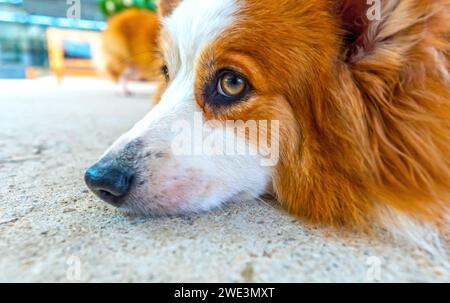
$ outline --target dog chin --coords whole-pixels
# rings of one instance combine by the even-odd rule
[[[224,205],[229,203],[235,199],[232,199],[228,202],[209,203],[204,203],[201,206],[188,200],[177,200],[175,204],[173,199],[171,202],[163,201],[155,202],[144,198],[140,199],[137,198],[129,201],[125,201],[122,205],[118,207],[118,210],[127,215],[142,217],[155,217],[178,216],[182,216],[213,211],[219,209]]]
[[[184,192],[179,189],[172,191],[170,195],[162,196],[154,194],[146,194],[140,189],[140,193],[131,193],[129,197],[118,206],[118,210],[127,215],[142,217],[184,216],[193,214],[204,213],[221,209],[229,204],[237,202],[249,201],[260,195],[260,193],[253,194],[245,191],[232,195],[227,195],[222,192],[210,193],[207,196],[199,195],[197,190],[197,195],[193,195],[194,190]]]

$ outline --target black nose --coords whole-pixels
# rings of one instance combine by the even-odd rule
[[[131,169],[120,167],[111,163],[103,163],[99,162],[87,170],[85,174],[85,181],[89,188],[101,199],[115,206],[120,206],[130,190],[133,177],[133,174]]]

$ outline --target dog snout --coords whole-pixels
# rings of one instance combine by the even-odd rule
[[[123,203],[124,199],[130,191],[133,179],[133,170],[129,167],[117,165],[115,162],[104,162],[100,161],[88,169],[85,174],[85,181],[87,185],[99,198],[112,205],[118,207]]]

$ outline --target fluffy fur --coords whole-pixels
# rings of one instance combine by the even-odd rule
[[[447,225],[450,196],[450,140],[449,39],[449,0],[382,0],[381,20],[369,21],[365,15],[368,7],[359,1],[312,1],[300,3],[294,0],[268,1],[247,0],[241,16],[245,16],[228,36],[215,43],[217,53],[225,52],[222,45],[231,45],[259,62],[271,91],[280,93],[285,101],[275,100],[281,108],[272,112],[274,105],[259,101],[234,116],[222,113],[222,117],[240,119],[250,116],[260,118],[281,116],[285,122],[282,148],[283,156],[274,176],[275,194],[290,212],[316,223],[327,223],[335,225],[357,225],[369,228],[379,213],[378,203],[421,221],[426,221],[440,228]]]
[[[292,214],[316,223],[338,226],[356,226],[365,230],[381,225],[423,240],[437,230],[448,232],[450,193],[450,90],[449,63],[450,2],[446,0],[381,0],[381,20],[370,20],[365,16],[369,7],[358,0],[319,0],[309,1],[287,0],[232,0],[228,1],[174,0],[161,0],[159,5],[163,23],[160,41],[162,52],[170,74],[169,81],[163,81],[155,98],[156,108],[128,134],[121,138],[110,153],[114,155],[130,142],[140,139],[142,151],[164,150],[166,158],[154,160],[134,158],[134,163],[139,163],[142,180],[151,180],[147,187],[133,189],[127,206],[139,202],[139,209],[150,213],[155,204],[167,213],[182,213],[215,207],[232,198],[234,193],[250,193],[253,197],[270,190]],[[271,171],[260,169],[250,159],[222,158],[218,162],[210,159],[178,159],[160,144],[169,144],[169,122],[198,111],[205,120],[280,120],[280,162]],[[224,68],[233,68],[246,76],[254,90],[247,100],[219,108],[206,102],[203,89],[215,72]],[[167,184],[184,177],[189,181],[189,195],[179,190],[167,191]]]

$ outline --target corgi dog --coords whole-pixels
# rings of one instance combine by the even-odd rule
[[[181,0],[161,0],[158,7],[162,22],[159,41],[163,62],[161,70],[164,75],[152,111],[112,145],[95,165],[86,172],[85,179],[92,191],[102,199],[120,208],[149,215],[182,214],[212,210],[229,201],[256,198],[267,193],[272,194],[291,214],[316,224],[357,227],[367,231],[379,226],[400,234],[423,239],[448,230],[450,198],[450,75],[449,68],[450,0],[391,0],[371,1],[351,0]],[[197,152],[213,141],[218,145],[231,141],[257,152],[213,154]],[[187,140],[194,147],[188,152],[179,152],[180,143],[194,132],[181,132],[198,123],[202,123],[208,138]],[[227,126],[229,121],[239,121],[248,127],[242,132]],[[279,155],[271,165],[261,162],[276,148]],[[268,141],[265,148],[256,148],[263,141]],[[250,125],[255,126],[258,132],[252,134]]]
[[[133,8],[129,8],[109,18],[107,23],[107,27],[102,34],[102,40],[103,60],[101,69],[115,82],[120,82],[124,93],[127,95],[131,93],[127,86],[128,80],[156,80],[160,75],[160,68],[161,64],[157,49],[157,45],[159,30],[159,19],[157,14],[148,10]]]

